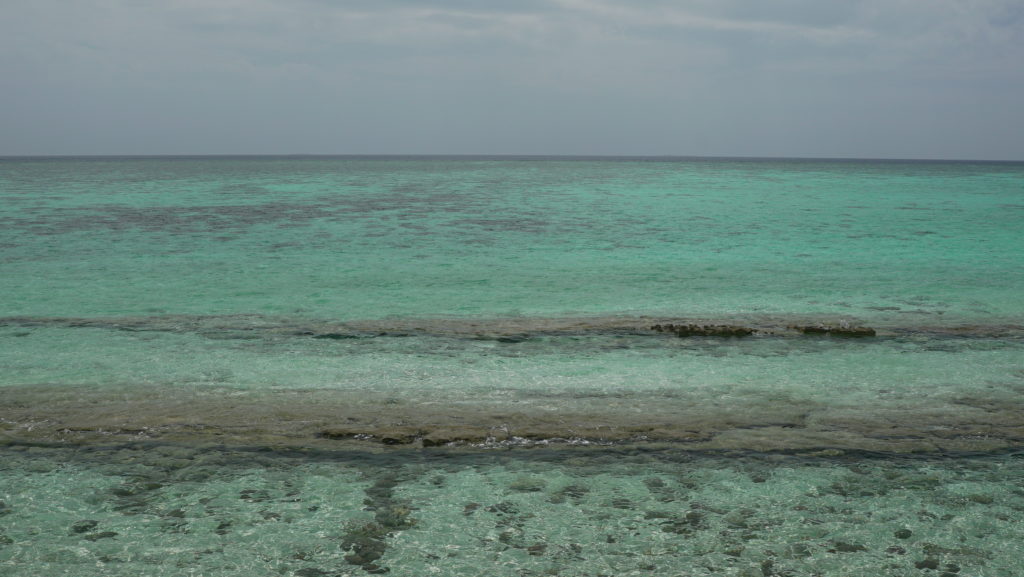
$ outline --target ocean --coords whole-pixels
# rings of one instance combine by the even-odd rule
[[[82,157],[0,158],[0,574],[7,576],[464,576],[1020,576],[1024,570],[1024,163],[980,162],[679,158],[267,156],[263,157]]]

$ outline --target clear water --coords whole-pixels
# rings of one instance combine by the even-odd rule
[[[1,159],[0,172],[0,574],[21,575],[616,575],[1020,575],[1024,394],[1024,164],[698,159],[405,158],[263,158]],[[750,337],[681,336],[653,327],[671,324],[746,326]],[[843,336],[843,327],[872,327],[875,336]],[[831,333],[804,333],[800,327],[832,327]]]

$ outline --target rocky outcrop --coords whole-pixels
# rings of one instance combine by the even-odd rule
[[[790,326],[789,328],[796,330],[806,335],[821,335],[856,338],[876,336],[876,332],[873,328],[861,326],[853,326],[842,324],[837,326],[833,325],[817,324],[818,325]]]
[[[690,324],[656,324],[650,328],[657,332],[674,334],[679,337],[742,337],[751,335],[756,332],[754,328],[738,325],[712,325]]]

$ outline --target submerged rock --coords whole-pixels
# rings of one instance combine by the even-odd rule
[[[864,545],[857,543],[850,543],[842,541],[833,541],[833,547],[828,551],[833,552],[849,553],[862,552],[869,550]]]
[[[747,508],[740,508],[732,511],[723,516],[722,519],[728,527],[736,529],[743,529],[748,528],[748,521],[756,514],[755,510]]]
[[[514,504],[509,502],[502,502],[488,507],[484,511],[499,514],[497,515],[508,514],[513,515],[519,512]]]
[[[666,485],[664,481],[660,478],[655,477],[653,478],[648,478],[643,481],[650,491],[654,491],[665,487]]]
[[[229,532],[232,522],[230,521],[221,521],[215,529],[215,534],[220,535],[225,535]]]
[[[401,505],[393,504],[377,510],[375,514],[375,521],[388,530],[397,530],[409,528],[415,525],[415,520],[410,518],[411,510],[407,507]]]
[[[542,542],[538,542],[527,548],[528,554],[532,556],[539,556],[543,555],[547,548],[547,544]]]
[[[785,547],[782,552],[782,556],[787,559],[804,559],[812,556],[813,552],[810,546],[804,543],[792,543]]]
[[[78,534],[85,533],[97,527],[99,523],[95,520],[88,520],[81,520],[74,523],[71,527],[71,533]]]
[[[509,489],[512,491],[521,492],[538,492],[543,491],[546,486],[546,482],[544,479],[525,476],[520,476],[509,485]]]
[[[368,522],[351,528],[343,537],[341,547],[352,552],[344,556],[345,561],[353,565],[365,566],[373,563],[383,555],[387,547],[385,540],[389,530],[375,522]]]
[[[359,339],[364,337],[361,335],[346,333],[322,333],[320,334],[314,334],[313,337],[315,339],[338,340],[344,340]]]
[[[571,499],[576,503],[580,503],[583,497],[590,492],[588,488],[578,485],[569,485],[558,490],[549,498],[549,502],[556,504],[564,503],[566,500]]]

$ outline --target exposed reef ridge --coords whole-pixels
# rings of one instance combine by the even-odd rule
[[[842,322],[836,325],[823,323],[803,325],[788,325],[785,330],[775,327],[758,327],[730,324],[675,324],[669,323],[652,325],[651,330],[660,333],[671,333],[681,338],[690,337],[744,337],[757,334],[768,335],[778,335],[793,332],[811,336],[864,337],[873,337],[877,335],[877,331],[873,328],[864,326],[852,326],[848,323]]]
[[[1024,324],[1017,322],[999,322],[964,325],[923,325],[889,324],[865,326],[855,319],[811,317],[804,315],[748,315],[716,319],[676,317],[672,318],[640,316],[448,318],[396,318],[338,321],[239,314],[235,315],[172,315],[108,317],[60,317],[26,316],[0,317],[0,327],[47,327],[120,330],[131,332],[149,332],[193,333],[219,339],[289,338],[310,338],[332,340],[421,336],[495,340],[501,342],[514,343],[537,337],[604,335],[703,337],[857,337],[917,335],[980,337],[1024,337]]]
[[[791,326],[790,328],[798,331],[806,335],[824,335],[844,337],[871,337],[876,336],[877,332],[873,328],[862,326],[852,326],[845,324],[840,324],[839,326],[829,325],[817,325]]]
[[[86,444],[151,441],[273,446],[335,447],[339,446],[485,449],[666,443],[694,450],[849,450],[897,453],[930,452],[984,452],[1024,447],[1024,411],[1020,400],[995,403],[987,399],[961,398],[955,403],[919,408],[878,406],[869,411],[796,402],[764,404],[760,402],[700,403],[666,394],[618,395],[609,403],[561,407],[535,395],[512,405],[500,399],[454,402],[404,401],[366,390],[314,390],[234,391],[229,395],[216,388],[131,386],[99,388],[35,385],[4,388],[6,410],[0,417],[0,443],[39,442]]]
[[[672,333],[679,337],[703,336],[708,337],[740,337],[749,336],[755,333],[757,330],[751,327],[736,325],[717,325],[683,324],[678,325],[669,323],[667,324],[657,324],[651,327],[651,330],[661,333]]]

